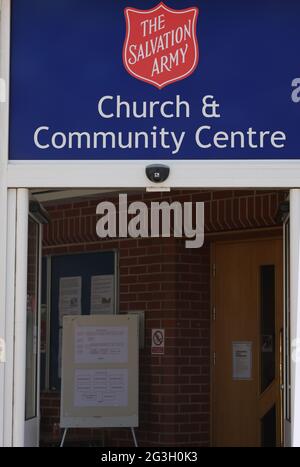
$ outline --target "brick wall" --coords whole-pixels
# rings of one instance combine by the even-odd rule
[[[44,232],[44,254],[55,254],[97,251],[116,248],[119,252],[120,278],[120,311],[137,310],[146,310],[146,336],[145,347],[140,354],[140,427],[137,431],[138,443],[143,446],[207,446],[210,442],[210,249],[209,235],[202,249],[185,249],[184,239],[127,239],[99,241],[95,232],[96,220],[96,206],[101,198],[47,207],[52,220]],[[173,194],[148,194],[130,195],[129,202],[136,199],[146,201],[158,200],[205,201],[205,229],[207,234],[215,232],[239,230],[272,226],[276,224],[274,218],[280,201],[284,199],[284,194],[279,192],[221,191],[212,192],[179,191]],[[45,393],[42,397],[41,437],[44,442],[57,442],[59,435],[58,425],[59,411],[59,394]],[[77,442],[87,440],[94,442],[101,440],[107,445],[132,445],[129,430],[90,430],[72,430],[72,436]],[[151,328],[164,328],[166,337],[165,356],[151,356]]]

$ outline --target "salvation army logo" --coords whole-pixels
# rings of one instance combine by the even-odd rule
[[[167,7],[163,2],[152,9],[142,10],[131,8],[125,8],[124,12],[126,21],[126,36],[123,49],[123,63],[129,74],[138,79],[151,84],[160,89],[170,84],[188,77],[194,72],[198,64],[199,54],[196,30],[198,14],[198,8],[194,7],[181,10],[177,10]]]

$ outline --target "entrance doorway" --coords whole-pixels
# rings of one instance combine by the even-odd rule
[[[94,313],[95,294],[92,286],[94,277],[113,276],[118,288],[113,290],[116,313],[129,313],[139,311],[148,318],[142,324],[141,336],[145,337],[140,350],[141,366],[141,420],[146,420],[153,414],[158,422],[150,425],[142,421],[138,434],[139,440],[148,439],[152,447],[161,442],[176,446],[183,442],[206,446],[263,446],[282,445],[281,365],[281,361],[282,311],[283,229],[273,221],[283,194],[279,193],[192,192],[182,192],[160,195],[161,200],[182,202],[205,200],[207,234],[203,248],[186,249],[185,238],[125,238],[99,239],[96,234],[97,208],[100,202],[108,199],[117,205],[119,191],[104,193],[63,192],[31,193],[31,203],[24,190],[19,194],[12,190],[16,215],[11,216],[11,221],[18,218],[17,233],[9,236],[12,251],[16,250],[16,260],[12,260],[12,280],[16,283],[17,303],[22,294],[22,307],[12,306],[13,311],[22,309],[22,327],[14,327],[20,335],[16,342],[25,337],[27,346],[22,346],[24,357],[24,381],[13,389],[25,388],[21,410],[17,411],[18,423],[13,419],[15,428],[22,426],[19,445],[34,446],[56,446],[61,442],[60,421],[60,352],[62,340],[60,328],[61,304],[78,296],[81,315]],[[124,434],[114,431],[100,432],[92,429],[79,434],[75,429],[67,438],[68,445],[99,443],[117,445]],[[164,353],[158,357],[152,353],[151,330],[161,328],[166,335]],[[157,195],[131,191],[129,201],[157,199]],[[79,278],[77,291],[71,293],[65,286],[72,277]],[[48,210],[49,225],[39,226],[42,214],[37,208]],[[157,405],[155,397],[162,394],[169,412],[162,416],[163,405]],[[215,272],[213,293],[209,293],[212,261]],[[213,386],[210,377],[210,356],[214,351]],[[235,226],[247,222],[244,232]],[[42,267],[39,263],[43,236]],[[255,225],[259,213],[261,219],[258,230]],[[20,237],[23,243],[16,249],[15,244]],[[21,354],[18,350],[15,354],[17,364]],[[14,379],[21,376],[19,369],[14,375]],[[213,404],[209,403],[213,387]],[[212,305],[214,321],[210,321]],[[22,204],[15,201],[22,195]],[[213,341],[209,338],[213,327]],[[250,206],[254,207],[252,220]],[[237,203],[240,209],[232,209]],[[286,359],[290,353],[287,346]]]
[[[212,342],[213,356],[212,376],[213,430],[213,445],[218,446],[233,446],[237,447],[248,446],[280,446],[282,442],[282,400],[281,395],[282,373],[283,286],[283,262],[282,255],[283,247],[281,237],[241,241],[222,241],[214,243],[213,260],[214,265]]]

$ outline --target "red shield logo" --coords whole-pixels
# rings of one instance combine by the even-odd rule
[[[181,10],[175,10],[168,7],[163,3],[161,3],[151,10],[141,10],[127,7],[124,12],[126,20],[126,36],[123,51],[123,62],[126,69],[133,77],[153,85],[160,89],[170,84],[188,77],[194,72],[197,66],[199,57],[198,44],[196,31],[198,14],[198,9],[194,7]]]

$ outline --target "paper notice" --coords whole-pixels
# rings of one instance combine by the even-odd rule
[[[75,329],[75,363],[77,364],[100,363],[128,363],[128,327],[124,326],[92,327],[90,326],[77,326]]]
[[[62,328],[59,329],[58,340],[58,378],[61,379],[62,360]]]
[[[60,278],[59,291],[59,317],[60,325],[62,325],[63,317],[67,315],[81,315],[81,296],[82,280],[81,275],[77,277],[64,277]]]
[[[87,369],[76,369],[75,374],[74,399],[74,407],[124,407],[128,406],[128,369],[107,369],[103,370]]]
[[[234,380],[250,380],[252,377],[252,342],[244,342],[236,341],[232,343],[232,353],[233,367],[232,376]]]
[[[91,281],[91,314],[114,314],[114,275],[100,275],[98,276],[92,276]]]

